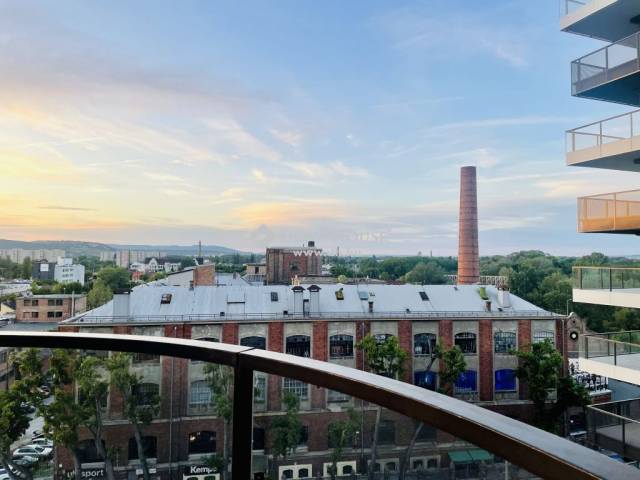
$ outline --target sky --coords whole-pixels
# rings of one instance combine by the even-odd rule
[[[168,1],[0,0],[0,238],[23,240],[63,239],[136,244],[215,244],[259,252],[269,245],[299,245],[310,239],[331,254],[339,245],[341,254],[456,254],[459,172],[462,165],[477,165],[481,254],[501,254],[532,248],[555,254],[578,255],[596,251],[612,254],[638,254],[636,237],[576,233],[576,196],[638,188],[634,174],[565,166],[563,131],[631,110],[626,107],[570,96],[570,61],[602,46],[599,41],[559,32],[559,1],[433,0],[421,2],[358,0],[215,1]]]

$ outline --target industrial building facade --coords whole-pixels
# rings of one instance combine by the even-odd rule
[[[117,296],[111,303],[62,324],[60,330],[81,332],[135,334],[216,341],[292,354],[361,369],[366,367],[366,360],[355,345],[369,333],[381,340],[394,335],[409,357],[402,380],[434,390],[438,387],[438,361],[431,362],[431,354],[439,338],[445,346],[458,345],[465,354],[466,371],[456,383],[453,395],[526,420],[531,408],[515,376],[517,361],[512,350],[548,338],[564,353],[563,317],[543,311],[515,296],[485,287],[494,306],[478,296],[478,286],[352,285],[335,284],[319,286],[206,287],[184,288],[142,285],[124,299]],[[370,446],[375,409],[348,396],[291,379],[256,373],[254,407],[254,470],[299,478],[326,473],[331,448],[328,431],[330,423],[345,419],[350,407],[362,412],[363,424],[357,446],[345,450],[342,467],[356,471]],[[205,468],[203,456],[223,450],[223,423],[215,414],[202,363],[173,358],[136,357],[133,367],[149,390],[161,394],[160,417],[144,429],[157,473],[165,478],[179,474],[187,478],[192,469]],[[282,415],[283,395],[287,391],[299,396],[304,435],[299,449],[285,459],[273,457],[272,421]],[[122,422],[122,402],[112,393],[107,406],[108,425],[105,435],[106,444],[123,452],[117,467],[135,477],[137,455],[130,427]],[[415,427],[406,417],[384,413],[379,433],[379,467],[383,470],[399,469],[398,446],[409,443]],[[451,447],[454,438],[425,427],[414,450],[415,466],[436,468],[449,459],[443,452]],[[89,441],[83,468],[101,468]],[[70,458],[61,452],[60,463],[71,470]],[[162,321],[152,321],[164,309],[167,314]],[[217,314],[199,314],[198,305]],[[130,315],[121,315],[126,307]]]

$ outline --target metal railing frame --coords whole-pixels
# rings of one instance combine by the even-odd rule
[[[319,319],[343,320],[364,319],[394,319],[399,318],[406,319],[439,318],[492,318],[501,317],[525,319],[532,318],[558,318],[562,315],[542,310],[514,311],[500,311],[496,309],[489,311],[418,311],[362,312],[290,313],[286,315],[281,313],[231,314],[220,315],[216,314],[172,315],[142,315],[120,316],[98,316],[87,314],[78,315],[61,323],[67,325],[77,325],[97,323],[108,323],[113,324],[134,322],[179,323],[187,322],[236,321],[245,321],[249,322],[262,321],[285,320],[297,321]]]
[[[425,423],[492,452],[532,473],[548,479],[630,479],[635,472],[624,465],[567,440],[484,408],[409,384],[363,371],[326,362],[234,345],[181,339],[132,335],[36,332],[0,332],[0,346],[22,348],[27,347],[76,349],[139,352],[217,363],[234,368],[235,387],[234,394],[232,456],[232,478],[247,480],[251,475],[251,439],[253,408],[253,375],[255,371],[291,378],[348,394]]]
[[[587,147],[576,150],[575,141],[577,135],[593,136],[597,137],[597,141],[596,146],[602,147],[603,143],[603,139],[608,138],[618,140],[628,140],[634,137],[634,128],[633,115],[640,113],[640,109],[636,109],[636,110],[613,116],[578,127],[566,131],[566,135],[571,135],[571,148],[570,152],[580,151],[591,147]],[[630,137],[620,137],[612,135],[603,134],[603,124],[605,123],[625,117],[629,117],[629,127]],[[598,126],[599,131],[598,133],[586,132],[581,132],[580,130],[594,126]],[[567,148],[565,151],[569,151]]]

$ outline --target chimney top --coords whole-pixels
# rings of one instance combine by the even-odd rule
[[[459,217],[459,240],[458,263],[458,284],[475,284],[479,282],[479,254],[478,231],[477,192],[476,170],[476,166],[463,166],[460,172],[460,194]]]

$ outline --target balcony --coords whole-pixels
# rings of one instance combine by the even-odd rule
[[[640,308],[640,268],[628,267],[573,267],[573,302],[634,308]]]
[[[627,400],[591,405],[587,407],[588,440],[591,446],[608,450],[636,461],[640,460],[640,399]]]
[[[636,106],[640,106],[640,51],[639,47],[640,33],[635,33],[572,62],[571,66],[572,88],[572,95],[584,98],[588,98]]]
[[[634,384],[640,384],[640,331],[627,331],[623,332],[616,332],[584,335],[580,341],[579,362],[580,368],[590,373]]]
[[[158,411],[152,423],[138,425],[144,432],[134,438],[125,414],[128,410],[115,382],[108,388],[96,388],[77,400],[103,412],[106,445],[89,437],[78,451],[78,473],[82,477],[134,478],[146,469],[138,456],[142,451],[151,465],[147,472],[160,479],[186,477],[250,479],[253,475],[269,475],[273,478],[330,478],[329,471],[338,467],[338,478],[364,479],[401,478],[423,478],[626,479],[639,477],[639,471],[577,444],[483,408],[415,386],[370,373],[320,361],[236,345],[173,338],[120,335],[70,333],[0,333],[0,346],[40,348],[40,355],[54,355],[62,349],[81,362],[85,377],[93,361],[82,352],[97,350],[110,352],[105,357],[114,359],[116,352],[142,352],[162,357],[162,375],[140,380],[147,390],[157,392]],[[310,405],[295,413],[288,409],[285,378],[309,384]],[[215,416],[190,416],[183,411],[187,403],[211,403],[211,393],[228,395],[231,401]],[[57,444],[53,478],[62,478],[74,473],[69,450]],[[339,412],[322,407],[327,389],[351,396],[351,407]],[[190,378],[189,361],[205,362],[226,382]],[[298,445],[283,455],[273,437],[284,428],[283,443],[295,437]],[[212,455],[228,459],[228,467],[211,466],[204,456]],[[344,431],[327,444],[327,425],[334,422],[337,430]],[[100,381],[110,384],[109,371],[101,370]],[[377,454],[372,456],[374,432],[378,432]],[[115,454],[103,458],[93,445]],[[81,439],[94,434],[84,430],[80,432]],[[93,395],[103,395],[105,401],[94,401]],[[53,386],[54,393],[70,390]],[[255,383],[257,374],[267,382]],[[299,429],[299,435],[292,436],[291,430]],[[64,375],[52,377],[65,382]],[[374,472],[366,474],[368,464]],[[57,372],[63,364],[56,361]],[[209,385],[218,385],[212,392]],[[335,442],[342,442],[338,451]]]
[[[615,170],[640,172],[640,110],[631,112],[606,119],[567,131],[566,136],[566,163],[571,166],[579,166]]]
[[[640,30],[636,17],[640,14],[640,9],[636,0],[563,0],[560,24],[561,30],[570,33],[578,34],[613,42],[632,34]]]
[[[578,198],[578,232],[583,233],[609,233],[640,234],[640,190],[629,191],[583,197]]]

